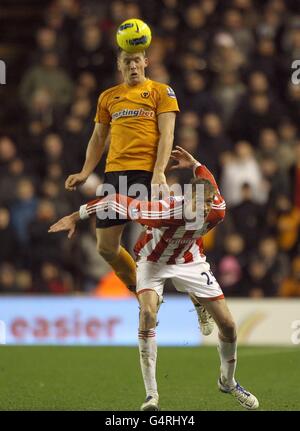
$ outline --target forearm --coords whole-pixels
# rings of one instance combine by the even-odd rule
[[[85,162],[83,166],[82,171],[84,173],[88,176],[92,173],[97,165],[100,161],[104,151],[105,146],[105,142],[101,140],[99,140],[99,136],[97,134],[93,134],[88,144]]]
[[[169,160],[172,149],[174,136],[171,132],[170,133],[162,135],[161,136],[159,140],[157,152],[156,162],[154,167],[153,176],[157,175],[164,174],[166,168]]]
[[[80,216],[80,215],[79,211],[75,211],[77,212],[72,213],[70,216],[73,222],[74,221],[76,223],[81,219]]]
[[[210,171],[206,166],[201,164],[200,162],[196,161],[196,162],[193,166],[193,168],[194,176],[197,177],[206,179],[212,183],[214,187],[218,190],[218,187],[215,179],[213,175]]]

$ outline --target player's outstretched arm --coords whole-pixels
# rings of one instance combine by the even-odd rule
[[[93,133],[88,144],[86,155],[86,159],[83,167],[80,173],[69,175],[65,183],[65,188],[70,191],[76,190],[76,187],[82,184],[86,181],[88,177],[93,171],[99,162],[103,154],[105,146],[105,142],[109,132],[109,125],[101,123],[96,123]]]
[[[80,219],[79,213],[78,211],[62,218],[57,222],[51,226],[50,227],[48,231],[50,233],[54,233],[63,231],[67,231],[68,233],[68,238],[70,239],[74,234],[76,229],[76,225],[77,223]]]
[[[96,214],[100,215],[104,211],[107,215],[107,211],[112,213],[121,215],[129,220],[151,227],[167,227],[182,224],[182,219],[174,217],[180,210],[180,204],[178,204],[179,208],[175,205],[177,205],[174,201],[170,202],[169,200],[149,201],[140,201],[127,196],[119,194],[115,194],[97,199],[89,202],[81,206],[79,210],[79,216],[81,220],[87,219]]]
[[[110,210],[110,211],[118,214],[127,215],[127,219],[131,219],[127,213],[129,204],[134,200],[127,196],[115,194],[115,195],[107,197],[102,197],[89,202],[86,204],[80,206],[79,211],[73,213],[60,219],[48,229],[48,233],[55,233],[64,231],[68,231],[68,238],[71,239],[75,232],[77,223],[79,220],[83,220],[88,219],[92,216],[97,214],[98,212]]]
[[[80,210],[64,217],[50,227],[48,231],[50,233],[54,233],[64,231],[68,231],[68,238],[71,238],[74,234],[76,229],[76,225],[79,220],[84,220],[88,219],[92,216],[98,214],[102,211],[110,211],[116,214],[121,214],[129,220],[152,227],[172,226],[182,224],[182,220],[174,217],[177,210],[166,203],[161,201],[145,201],[141,202],[124,195],[117,194],[107,197],[103,197],[89,202],[80,206]]]

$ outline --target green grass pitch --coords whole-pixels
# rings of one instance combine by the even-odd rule
[[[145,397],[139,365],[138,349],[134,347],[56,347],[37,346],[24,347],[0,346],[0,379],[1,385],[0,410],[99,410],[103,411],[138,410]],[[243,410],[230,395],[220,393],[217,389],[216,382],[218,377],[219,363],[216,347],[193,347],[178,348],[158,347],[158,369],[157,376],[162,410],[180,411],[185,410],[208,410],[212,411]],[[300,348],[260,347],[239,347],[237,378],[241,385],[254,392],[260,401],[260,410],[299,410]]]

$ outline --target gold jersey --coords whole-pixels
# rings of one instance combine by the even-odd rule
[[[172,88],[167,85],[147,79],[144,82],[134,86],[129,86],[124,83],[110,88],[102,93],[99,98],[95,120],[98,123],[111,124],[111,131],[110,145],[106,162],[105,172],[109,172],[125,170],[144,170],[152,172],[156,161],[157,149],[159,140],[158,119],[158,115],[162,113],[179,111],[176,96]]]

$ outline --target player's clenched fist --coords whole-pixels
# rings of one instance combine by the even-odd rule
[[[71,175],[66,179],[65,186],[66,189],[71,191],[76,189],[77,186],[84,184],[87,179],[87,176],[83,173],[76,173],[78,174],[73,174]]]

